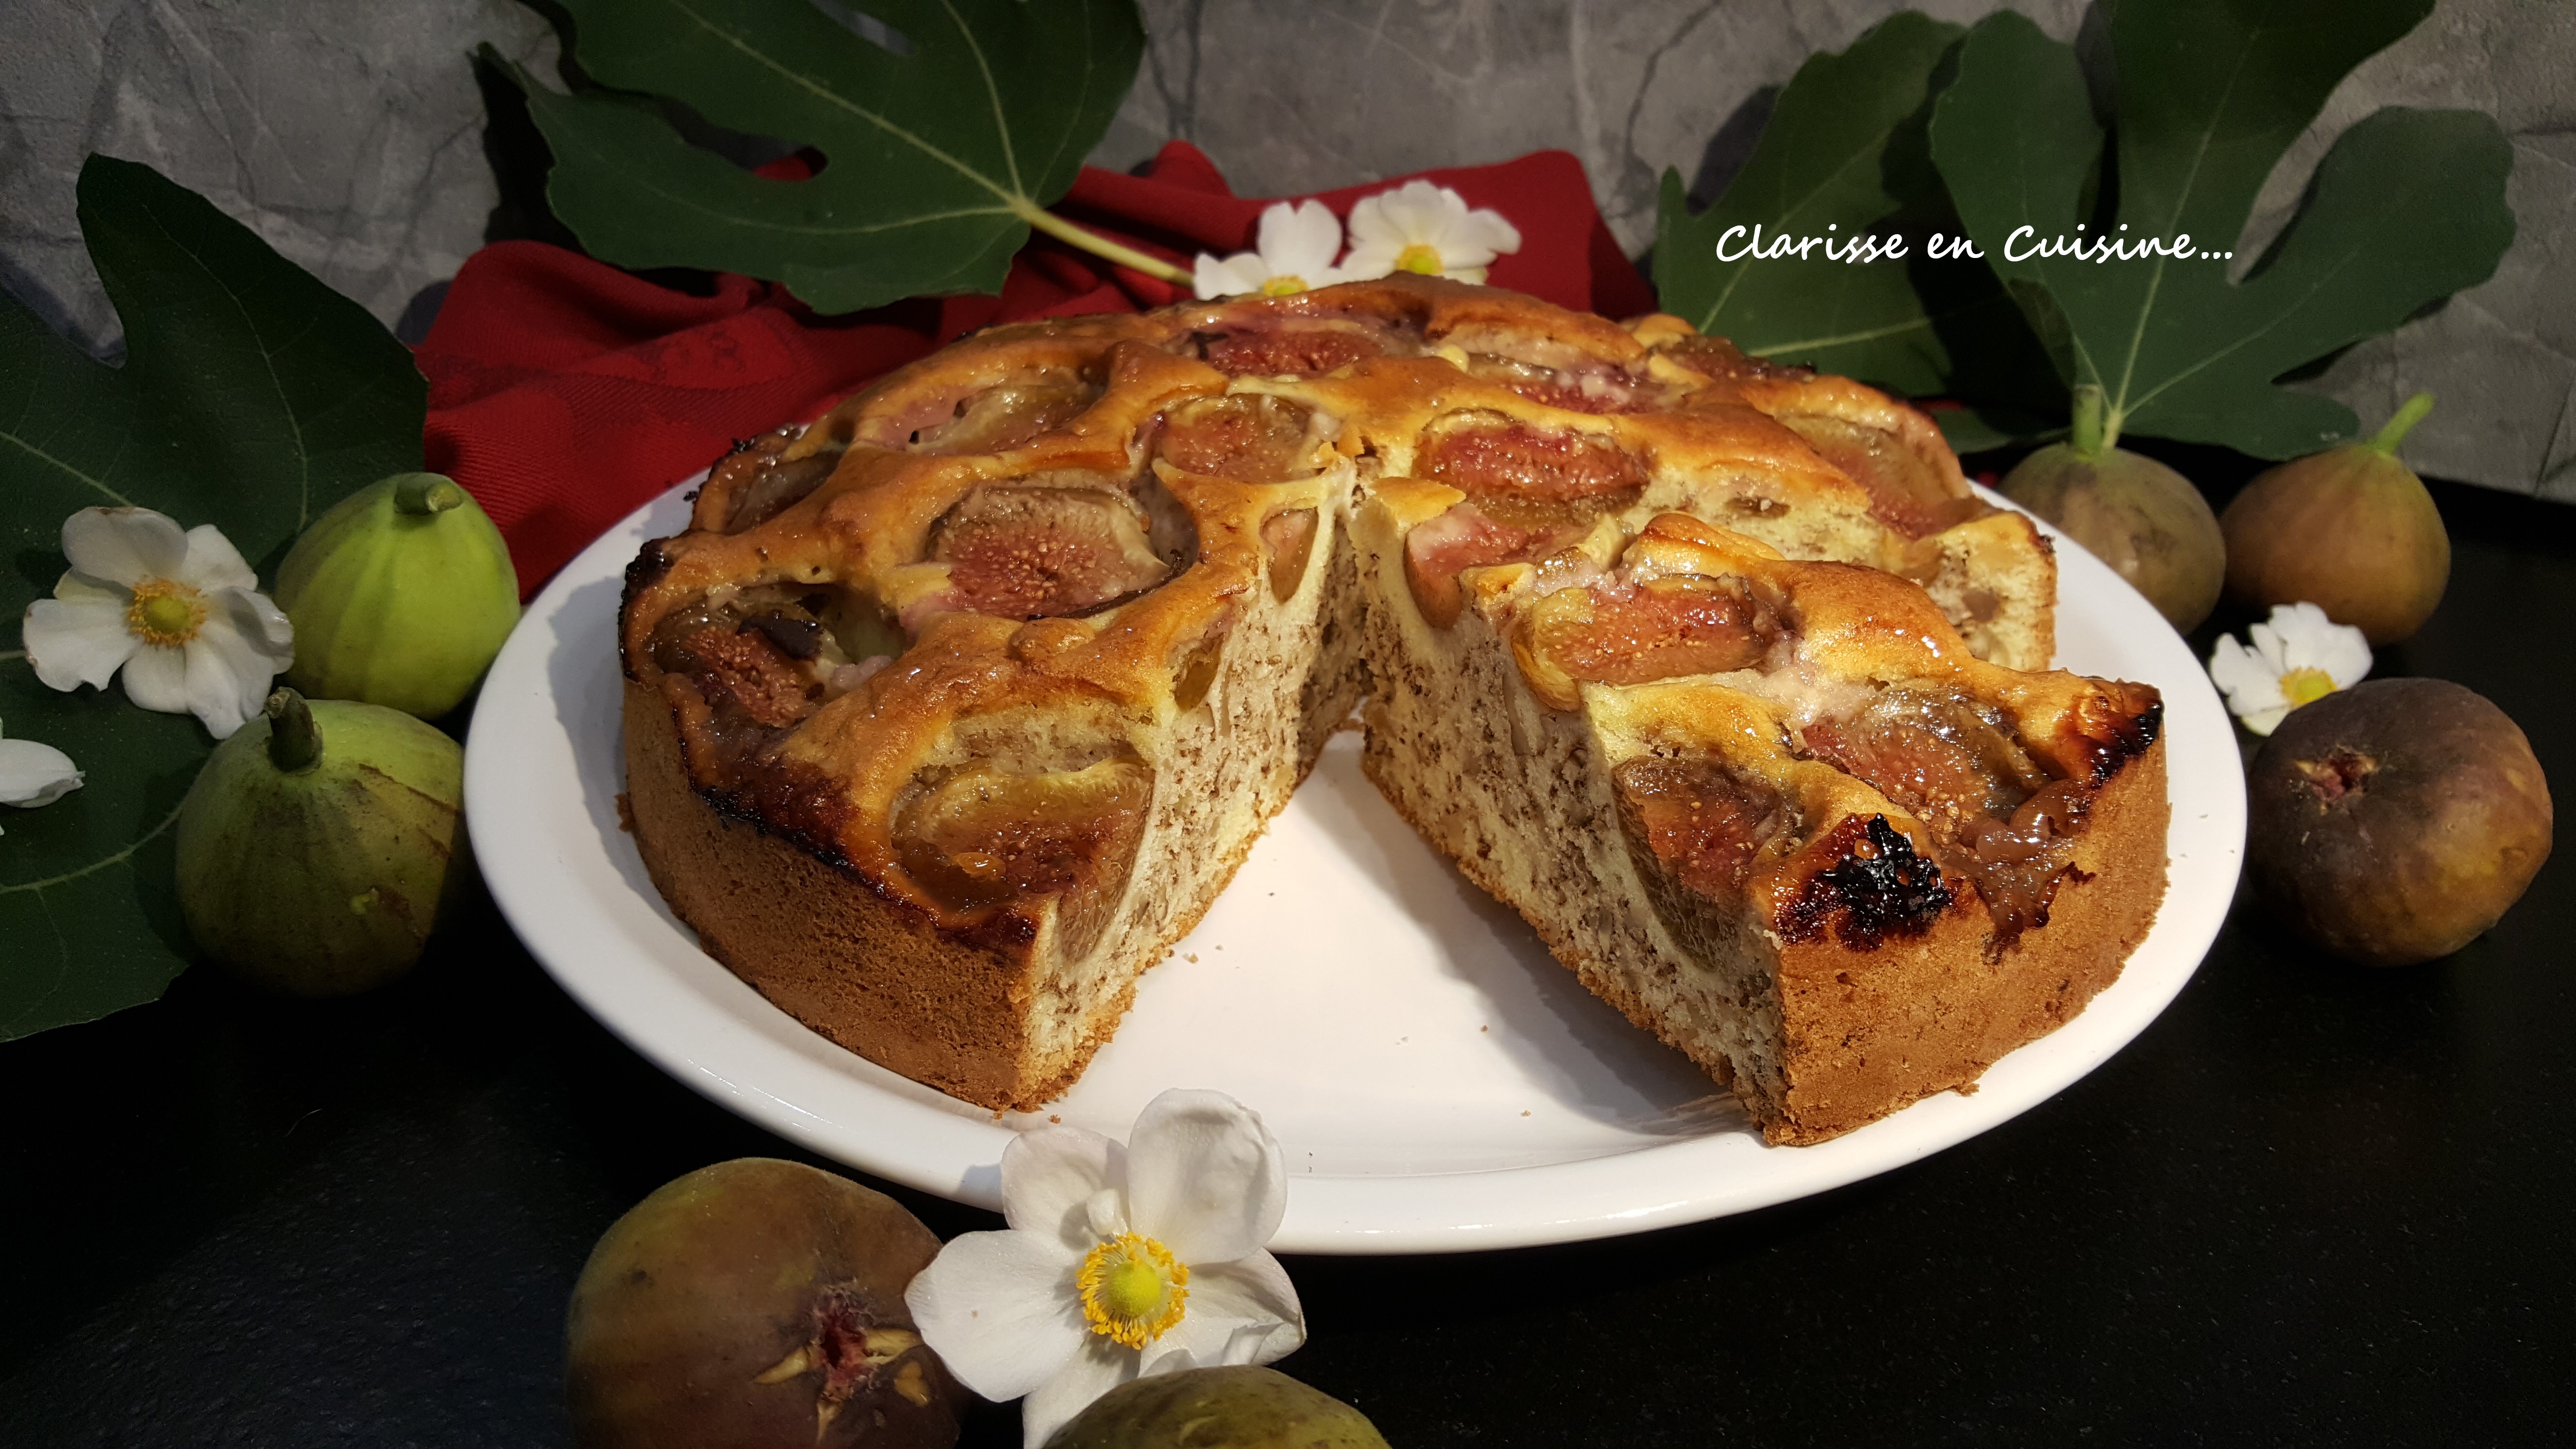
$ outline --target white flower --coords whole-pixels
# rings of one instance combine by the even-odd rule
[[[1344,279],[1332,264],[1343,243],[1342,224],[1322,202],[1310,201],[1293,204],[1281,202],[1264,209],[1259,224],[1257,249],[1220,260],[1203,252],[1196,259],[1195,290],[1200,300],[1247,293],[1279,296],[1330,285]]]
[[[44,806],[83,784],[83,774],[61,750],[35,741],[0,737],[0,803],[28,810]]]
[[[1027,1396],[1022,1411],[1026,1444],[1034,1449],[1100,1395],[1139,1376],[1193,1367],[1269,1363],[1301,1346],[1306,1333],[1296,1294],[1279,1262],[1263,1249],[1283,1218],[1286,1192],[1285,1155],[1257,1115],[1221,1092],[1175,1089],[1157,1096],[1139,1115],[1126,1148],[1093,1132],[1060,1127],[1034,1129],[1013,1140],[1000,1160],[1007,1231],[962,1234],[914,1279],[905,1296],[924,1340],[967,1388],[996,1401]]]
[[[67,692],[84,683],[103,689],[122,667],[126,694],[138,706],[162,712],[193,712],[215,738],[226,738],[263,705],[271,680],[292,661],[292,625],[270,600],[256,592],[256,577],[237,551],[212,524],[185,531],[157,511],[129,508],[83,508],[63,524],[62,547],[72,567],[57,583],[53,597],[29,604],[22,625],[23,644],[38,676],[49,687]]]
[[[2226,694],[2229,707],[2255,735],[2269,736],[2289,711],[2359,682],[2368,672],[2373,658],[2362,630],[2333,623],[2320,606],[2303,602],[2275,607],[2269,620],[2250,627],[2251,649],[2226,634],[2219,637],[2208,665],[2210,676]]]
[[[1342,264],[1345,278],[1375,278],[1402,270],[1482,284],[1489,264],[1499,255],[1518,251],[1522,236],[1500,213],[1489,209],[1470,210],[1457,191],[1416,179],[1405,186],[1359,200],[1349,215],[1352,248]]]

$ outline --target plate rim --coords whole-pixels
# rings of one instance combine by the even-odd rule
[[[1274,1251],[1343,1254],[1473,1251],[1608,1237],[1730,1215],[1831,1190],[1930,1156],[2010,1121],[2089,1075],[2154,1022],[2196,972],[2224,922],[2241,866],[2244,831],[2243,773],[2232,724],[2189,647],[2116,574],[2053,527],[2033,519],[2057,547],[2062,613],[2070,567],[2113,619],[2144,610],[2164,634],[2150,648],[2180,654],[2197,686],[2178,701],[2165,683],[2169,798],[2179,794],[2182,731],[2205,732],[2214,714],[2226,748],[2201,738],[2187,757],[2214,775],[2213,812],[2187,828],[2179,799],[2167,837],[2168,887],[2155,921],[2114,982],[2066,1024],[1993,1063],[1971,1097],[1942,1092],[1825,1144],[1762,1151],[1798,1154],[1790,1171],[1731,1181],[1708,1160],[1739,1131],[1705,1135],[1559,1162],[1407,1174],[1296,1174]],[[624,1044],[700,1094],[820,1155],[934,1195],[997,1211],[999,1153],[1019,1127],[905,1080],[820,1038],[738,981],[740,1011],[675,1022],[705,1004],[667,974],[615,963],[612,938],[581,934],[548,883],[572,867],[551,852],[542,825],[534,749],[498,749],[492,730],[512,738],[530,722],[563,737],[578,783],[580,758],[554,690],[554,646],[575,595],[621,577],[627,560],[702,474],[655,495],[582,550],[532,600],[489,672],[467,741],[466,826],[495,902],[524,946],[557,983]],[[856,1088],[880,1115],[861,1133],[820,1107]],[[2147,980],[2134,968],[2151,947],[2182,961]],[[619,928],[612,913],[585,925]],[[2174,848],[2187,835],[2199,859]],[[669,920],[658,898],[647,916]]]

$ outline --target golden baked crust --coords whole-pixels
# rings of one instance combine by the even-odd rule
[[[1940,631],[1974,690],[2058,698],[2007,669],[2044,666],[2052,646],[2054,559],[2028,520],[1977,501],[1924,416],[1859,384],[1751,362],[1667,317],[1622,326],[1498,291],[1403,275],[1303,294],[994,328],[882,380],[808,428],[751,441],[713,470],[684,534],[648,544],[630,569],[621,620],[630,783],[638,840],[658,888],[718,958],[792,1014],[855,1052],[969,1102],[1030,1109],[1069,1087],[1128,1006],[1137,976],[1195,923],[1374,677],[1379,717],[1437,694],[1408,638],[1483,639],[1510,665],[1516,578],[1558,578],[1570,558],[1697,549],[1747,579],[1773,568],[1844,570]],[[1885,984],[1939,1018],[1909,1067],[1839,1065],[1804,1047],[1757,1069],[1754,1055],[1675,1042],[1736,1082],[1779,1141],[1831,1133],[1973,1073],[2117,972],[2135,911],[2096,932],[2070,894],[2041,938],[2086,958],[2046,1006],[1989,990],[1974,999],[2012,1024],[1957,1020],[1968,996]],[[1541,672],[1554,711],[1641,739],[1736,697],[1722,687]],[[2153,764],[2108,780],[2075,860],[2162,882],[2160,820],[2137,864],[2101,853],[2150,824],[2117,801]],[[1846,947],[1787,939],[1775,954],[1792,1028],[1831,1018],[1805,977]],[[1645,996],[1581,964],[1589,938],[1542,921],[1552,947],[1632,1018],[1674,1039]],[[1372,739],[1371,774],[1446,849],[1397,753]],[[1793,590],[1823,612],[1837,589],[1803,574]],[[1938,930],[1989,946],[1964,909]],[[1800,766],[1870,789],[1812,757]]]

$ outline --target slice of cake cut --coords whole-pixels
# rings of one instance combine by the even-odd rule
[[[889,376],[810,427],[746,442],[709,475],[684,533],[648,544],[630,570],[620,619],[631,814],[654,884],[715,957],[809,1027],[903,1075],[983,1107],[1033,1109],[1065,1091],[1118,1025],[1141,973],[1194,925],[1364,692],[1373,691],[1371,773],[1437,845],[1488,850],[1510,831],[1594,830],[1586,851],[1632,864],[1558,893],[1461,863],[1527,914],[1587,982],[1742,1092],[1777,1141],[1812,1140],[1947,1084],[2030,1031],[2027,1003],[1946,983],[1954,955],[1988,973],[2064,958],[2061,1015],[2113,974],[2135,931],[2088,926],[2114,894],[2151,900],[2162,884],[2162,824],[2121,792],[2161,799],[2150,709],[2126,764],[2068,798],[2034,715],[1994,725],[2003,698],[2058,698],[2010,670],[2045,666],[2053,644],[2054,558],[2027,518],[1979,502],[1923,415],[1859,385],[1753,362],[1665,317],[1625,327],[1488,289],[1406,276],[1300,294],[993,328]],[[1938,1068],[1903,1066],[1874,1100],[1779,1032],[1808,1020],[1782,985],[1825,949],[1868,954],[1830,910],[1770,951],[1710,945],[1807,919],[1746,916],[1702,865],[1657,864],[1658,801],[1717,766],[1683,746],[1694,702],[1779,715],[1805,861],[1851,819],[1857,844],[1818,868],[1835,881],[1906,868],[1943,907],[1890,919],[1877,960],[1918,966],[1868,979],[1923,1012],[2015,1011],[2010,1022],[1951,1029]],[[1941,640],[1942,670],[1903,654],[1935,733],[1972,714],[2028,764],[1979,816],[2032,837],[2033,899],[1995,914],[2009,848],[1872,764],[1909,727],[1886,710],[1798,715],[1746,681],[1778,679],[1685,620],[1682,645],[1585,629],[1559,580],[1660,601],[1702,587],[1648,559],[1687,545],[1733,561],[1712,578],[1765,650],[1827,647],[1811,622],[1821,586],[1768,572],[1816,559]],[[1590,802],[1587,816],[1511,793],[1545,759]],[[1612,770],[1669,756],[1701,774],[1635,776],[1618,796]],[[2070,682],[2104,730],[2123,687]],[[1440,732],[1490,745],[1467,780]],[[1825,822],[1829,778],[1849,808]]]
[[[1847,565],[1789,562],[1761,543],[1676,514],[1651,519],[1633,538],[1612,524],[1537,559],[1465,569],[1456,581],[1464,603],[1446,623],[1419,605],[1406,541],[1467,501],[1459,490],[1415,480],[1380,480],[1356,522],[1372,673],[1365,769],[1398,810],[1472,879],[1521,913],[1590,990],[1732,1087],[1772,1142],[1822,1141],[1934,1092],[1970,1085],[1996,1058],[2064,1022],[2110,981],[2151,924],[2163,891],[2167,811],[2159,698],[2149,687],[2003,669],[1975,658],[1920,589],[1888,574]]]

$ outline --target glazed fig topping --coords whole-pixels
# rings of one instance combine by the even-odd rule
[[[1464,502],[1410,530],[1405,539],[1405,573],[1409,591],[1426,620],[1436,628],[1447,629],[1454,624],[1464,605],[1457,576],[1467,568],[1531,557],[1546,550],[1563,531],[1555,528],[1514,526],[1493,519],[1474,502]]]
[[[1290,400],[1260,395],[1239,395],[1189,400],[1168,411],[1158,443],[1159,455],[1183,471],[1251,483],[1269,483],[1310,476],[1316,471],[1316,441],[1310,431],[1312,409]]]
[[[1758,666],[1786,631],[1774,610],[1741,579],[1667,575],[1632,583],[1608,583],[1559,590],[1538,601],[1520,620],[1513,643],[1526,677],[1544,701],[1561,709],[1579,704],[1579,682],[1631,685],[1690,675],[1723,673]]]
[[[1204,330],[1191,333],[1186,346],[1209,365],[1231,376],[1317,376],[1388,352],[1383,340],[1353,326],[1280,323],[1225,330]]]
[[[1274,598],[1283,603],[1296,594],[1308,569],[1318,522],[1317,509],[1306,508],[1281,511],[1265,519],[1261,527],[1261,537],[1268,560],[1268,577]]]
[[[1152,791],[1152,771],[1134,759],[1109,759],[1079,770],[1015,775],[980,761],[918,785],[896,811],[892,823],[897,859],[906,875],[944,911],[966,916],[1015,900],[1057,895],[1064,953],[1069,959],[1088,949],[1119,895],[1140,838]]]
[[[1797,433],[1827,461],[1858,483],[1870,497],[1872,513],[1907,537],[1922,537],[1994,511],[1893,433],[1825,415],[1782,412],[1773,419]]]
[[[1645,405],[1634,383],[1613,371],[1596,367],[1577,370],[1552,368],[1493,354],[1469,354],[1467,370],[1473,376],[1496,383],[1533,402],[1565,410],[1601,414],[1636,411]]]
[[[1030,381],[992,386],[957,401],[952,418],[915,432],[910,440],[911,451],[937,455],[952,455],[999,452],[1019,447],[1081,415],[1101,394],[1102,388],[1071,373],[1048,373]]]
[[[994,486],[978,489],[940,520],[930,557],[951,565],[951,592],[946,607],[1016,619],[1074,614],[1094,609],[1153,587],[1169,576],[1170,564],[1153,546],[1148,519],[1128,496],[1100,489]]]
[[[1786,831],[1790,818],[1778,792],[1707,761],[1644,756],[1624,762],[1612,772],[1623,825],[1681,888],[1715,903],[1740,903],[1753,866],[1762,849]]]
[[[1647,477],[1638,462],[1610,438],[1588,432],[1536,428],[1490,411],[1451,413],[1426,429],[1414,467],[1417,476],[1456,487],[1481,501],[1499,497],[1550,503],[1581,501],[1597,508],[1623,506],[1640,495]]]

